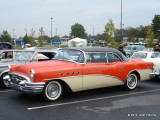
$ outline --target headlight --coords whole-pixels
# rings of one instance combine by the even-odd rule
[[[35,78],[35,71],[33,70],[30,71],[30,76],[33,81]]]

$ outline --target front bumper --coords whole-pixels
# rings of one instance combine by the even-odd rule
[[[45,83],[46,82],[40,82],[36,83],[28,81],[28,79],[26,79],[26,76],[24,76],[16,74],[10,74],[10,79],[8,81],[9,87],[23,93],[32,94],[37,94],[42,93]]]
[[[158,78],[160,77],[160,73],[158,72],[152,72],[154,73],[150,73],[150,77],[151,79]]]

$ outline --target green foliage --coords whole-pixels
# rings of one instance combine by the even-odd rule
[[[87,38],[87,34],[85,32],[84,26],[83,26],[80,24],[77,23],[71,26],[71,33],[70,34],[72,38],[72,36],[82,38]]]
[[[28,35],[27,34],[23,37],[23,41],[25,44],[29,44],[30,43]]]
[[[29,42],[31,45],[32,46],[36,45],[35,40],[35,31],[32,27],[31,34],[29,37]]]
[[[105,35],[105,42],[106,44],[110,43],[112,47],[116,46],[116,41],[114,40],[115,36],[114,38],[115,35],[115,32],[116,30],[114,26],[113,20],[111,18],[109,21],[105,26],[104,37]]]
[[[0,41],[3,42],[11,42],[11,40],[12,40],[10,35],[5,29],[2,34],[0,36]]]
[[[152,21],[153,29],[154,32],[156,37],[160,39],[160,15],[155,15]]]
[[[147,36],[146,36],[149,40],[147,42],[147,47],[153,47],[154,46],[153,39],[155,36],[154,32],[152,30],[153,26],[151,25],[149,26],[148,27],[147,32]]]
[[[51,44],[51,38],[49,36],[45,35],[44,36],[44,41],[45,39],[47,43]]]
[[[136,35],[138,35],[135,37],[141,38],[145,38],[146,36],[146,34],[148,26],[144,26],[140,25],[140,26],[136,28],[136,33],[137,31]]]
[[[135,28],[133,27],[129,27],[125,29],[124,30],[124,36],[129,38],[129,42],[139,42],[134,40],[136,39],[134,38],[145,38],[146,37],[146,33],[147,29],[148,26],[141,26],[143,25],[140,26]]]
[[[45,33],[42,26],[39,30],[39,40],[38,38],[39,42],[39,47],[42,47],[43,46],[44,36]]]

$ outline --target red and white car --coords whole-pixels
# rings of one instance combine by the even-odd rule
[[[69,90],[73,91],[73,92],[91,89],[120,85],[124,85],[127,89],[131,90],[136,88],[138,81],[147,80],[150,78],[150,74],[152,71],[153,63],[149,62],[144,62],[143,60],[131,59],[126,58],[122,53],[117,50],[112,48],[96,47],[84,47],[76,48],[66,48],[60,49],[56,55],[55,54],[54,60],[30,63],[14,66],[10,66],[10,78],[12,78],[8,81],[10,87],[19,91],[23,93],[34,94],[41,94],[42,92],[44,98],[48,100],[55,100],[59,99],[64,91]]]

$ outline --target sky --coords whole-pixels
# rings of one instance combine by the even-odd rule
[[[121,7],[121,0],[0,0],[0,35],[6,29],[12,37],[23,37],[26,33],[26,31],[29,36],[31,33],[31,29],[34,29],[36,33],[36,36],[38,36],[40,27],[43,27],[46,35],[51,36],[51,19],[52,17],[52,32],[53,36],[57,34],[57,35],[61,36],[68,35],[71,31],[71,26],[77,23],[83,25],[85,29],[87,34],[95,35],[99,33],[104,33],[104,27],[111,18],[116,28],[120,29]],[[123,28],[132,27],[137,27],[141,25],[145,26],[151,24],[153,19],[156,14],[160,15],[160,0],[122,0],[122,18]]]

